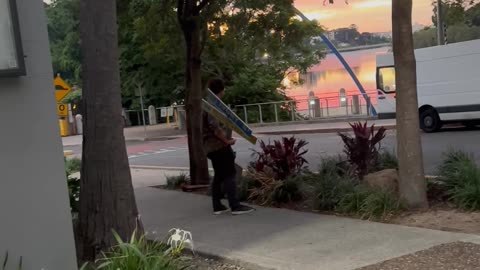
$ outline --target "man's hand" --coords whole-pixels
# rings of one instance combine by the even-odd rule
[[[236,142],[236,140],[234,139],[227,139],[225,143],[230,146],[235,144]]]

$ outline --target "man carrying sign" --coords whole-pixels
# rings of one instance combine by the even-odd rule
[[[212,163],[215,175],[212,184],[212,198],[214,214],[218,215],[226,212],[230,210],[221,203],[223,196],[222,185],[227,196],[230,208],[233,215],[238,215],[253,212],[253,208],[241,204],[236,196],[236,180],[235,154],[232,148],[236,140],[228,137],[225,132],[220,126],[219,122],[204,111],[203,116],[203,135],[204,147],[208,157]],[[219,79],[214,79],[209,82],[208,87],[217,97],[222,98],[225,92],[224,82]]]

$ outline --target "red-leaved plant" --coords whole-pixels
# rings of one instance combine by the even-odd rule
[[[382,127],[379,128],[375,134],[375,126],[368,127],[366,122],[364,123],[358,122],[351,125],[354,136],[343,133],[338,133],[344,143],[344,150],[350,163],[355,166],[358,177],[361,179],[375,167],[378,162],[378,157],[381,146],[380,142],[385,138],[386,129]]]
[[[267,144],[263,141],[260,142],[261,151],[254,150],[253,155],[257,157],[257,160],[250,165],[258,172],[264,172],[267,168],[272,171],[276,179],[280,180],[284,180],[290,176],[299,173],[307,162],[303,156],[309,151],[303,148],[308,144],[305,140],[298,140],[294,137],[288,138],[284,137],[279,141],[275,140],[273,144]]]

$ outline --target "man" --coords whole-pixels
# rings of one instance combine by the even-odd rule
[[[238,215],[253,212],[253,208],[240,204],[236,196],[236,181],[235,154],[231,146],[235,144],[236,140],[228,137],[225,132],[220,126],[219,122],[205,112],[203,114],[203,135],[204,147],[208,157],[212,163],[214,171],[214,178],[212,184],[212,198],[214,214],[218,215],[229,211],[229,209],[222,204],[221,200],[225,191],[227,196],[230,208],[233,215]],[[219,79],[213,79],[209,81],[208,88],[221,99],[224,95],[225,89],[223,81]],[[223,192],[222,190],[223,183]]]

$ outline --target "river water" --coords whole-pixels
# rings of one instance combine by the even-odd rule
[[[304,83],[297,86],[290,86],[287,91],[287,95],[297,100],[306,99],[312,90],[317,98],[331,98],[340,96],[340,88],[345,89],[345,96],[357,95],[360,93],[356,85],[348,73],[338,59],[334,54],[329,54],[320,63],[310,68],[306,74],[293,74],[293,79],[301,79]],[[342,53],[342,55],[353,70],[366,91],[371,97],[374,104],[376,100],[376,55],[387,53],[391,48],[387,47]]]

